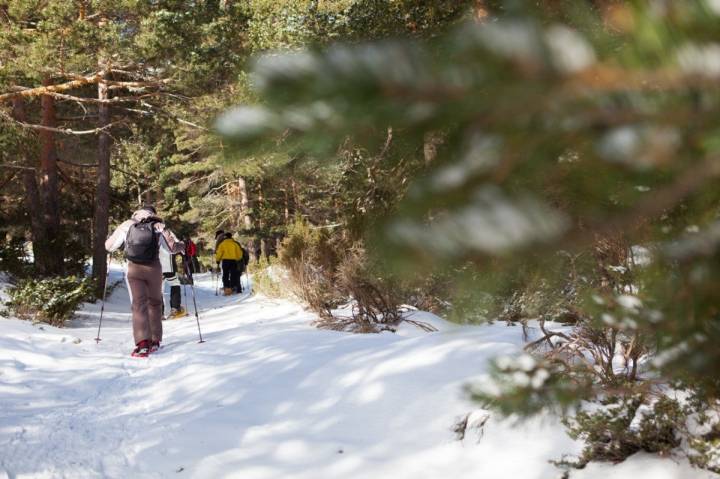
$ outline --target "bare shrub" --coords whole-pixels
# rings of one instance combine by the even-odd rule
[[[321,317],[315,324],[323,328],[361,333],[375,333],[386,330],[393,331],[403,320],[425,331],[435,330],[432,326],[423,322],[404,318],[403,314],[408,308],[404,306],[407,298],[417,293],[419,288],[409,288],[391,275],[381,274],[382,268],[372,262],[361,243],[350,244],[339,235],[334,235],[326,229],[314,228],[300,218],[290,227],[288,236],[283,242],[279,257],[280,263],[288,272],[289,286],[293,293]],[[350,314],[342,314],[339,310],[341,305],[347,305]]]
[[[335,279],[336,286],[342,295],[352,299],[351,307],[352,311],[350,318],[353,330],[360,332],[375,332],[383,330],[392,330],[403,320],[401,307],[402,301],[398,294],[399,288],[390,278],[379,277],[372,274],[367,255],[363,248],[356,246],[349,251],[336,270]]]

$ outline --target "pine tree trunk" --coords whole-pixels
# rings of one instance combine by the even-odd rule
[[[292,195],[293,197],[294,211],[297,212],[301,210],[301,206],[297,189],[297,185],[294,179],[291,180]]]
[[[260,257],[263,259],[267,258],[267,249],[266,240],[263,235],[264,235],[264,222],[260,214],[257,218],[258,228],[258,232],[260,237],[259,241],[260,245]],[[258,204],[261,205],[264,199],[262,188],[262,184],[258,183],[257,187],[258,193]]]
[[[290,205],[288,189],[286,188],[285,187],[284,194],[284,214],[285,224],[288,225],[290,224]]]
[[[246,230],[252,230],[252,222],[250,214],[249,205],[246,182],[244,178],[240,177],[238,180],[238,184],[240,199],[241,214],[243,219],[243,225]]]
[[[36,267],[45,271],[46,263],[44,248],[41,246],[47,243],[44,237],[45,228],[40,215],[30,213],[31,232],[33,251]],[[23,175],[23,181],[26,194],[25,201],[25,206],[29,212],[36,212],[40,211],[41,207],[38,190],[37,180],[34,171],[26,170]]]
[[[265,238],[261,238],[260,241],[260,254],[261,258],[266,259],[268,255],[267,254],[267,242]]]
[[[41,207],[35,170],[25,170],[23,173],[23,183],[25,191],[25,204],[30,220],[30,227],[34,260],[36,267],[39,271],[43,271],[47,270],[44,246],[47,242],[45,235],[45,231],[43,219],[41,213]],[[23,97],[15,97],[13,100],[13,107],[12,114],[14,119],[23,123],[27,123],[27,116]],[[25,158],[27,164],[31,163],[29,158]]]
[[[45,229],[45,242],[39,246],[43,249],[47,260],[41,273],[47,275],[62,275],[64,268],[63,241],[61,237],[60,222],[60,208],[57,157],[53,131],[41,130],[39,135],[41,142],[40,171],[39,194],[42,205],[43,218]],[[41,126],[56,127],[54,97],[44,94],[41,98]],[[45,78],[43,85],[48,86],[52,83]]]
[[[108,233],[110,197],[110,158],[111,138],[108,131],[104,130],[99,134],[97,151],[98,165],[95,204],[93,250],[93,261],[92,276],[97,280],[97,289],[96,294],[101,298],[105,285],[107,266],[107,258],[104,243]],[[99,103],[98,128],[103,128],[110,124],[110,106],[106,103]],[[105,75],[98,85],[98,100],[109,100],[107,80]]]
[[[252,230],[252,219],[250,214],[249,199],[245,178],[241,177],[238,180],[238,186],[240,198],[240,203],[241,213],[243,220],[243,226],[246,233],[250,233]],[[257,256],[254,239],[250,238],[246,246],[250,256],[251,261],[257,262]]]

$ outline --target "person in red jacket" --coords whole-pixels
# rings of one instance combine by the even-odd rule
[[[197,247],[195,243],[191,240],[189,236],[184,237],[185,249],[185,256],[188,262],[188,266],[190,274],[194,274],[199,271],[199,265],[197,257]]]

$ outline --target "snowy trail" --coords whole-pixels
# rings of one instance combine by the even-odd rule
[[[483,374],[489,357],[518,351],[521,339],[520,329],[505,326],[459,327],[445,324],[440,333],[425,334],[406,328],[401,334],[355,335],[318,330],[309,325],[314,317],[295,304],[246,295],[227,298],[215,296],[210,276],[200,276],[197,287],[204,344],[198,344],[195,316],[165,322],[165,349],[145,360],[128,357],[132,346],[126,289],[121,283],[108,300],[100,345],[94,342],[100,305],[87,305],[70,328],[58,329],[10,319],[2,322],[4,333],[0,340],[0,478],[94,478],[98,477],[197,478],[236,477],[246,479],[283,478],[558,478],[558,471],[547,461],[578,449],[555,420],[538,420],[522,425],[490,418],[482,432],[469,432],[464,441],[456,441],[451,428],[458,418],[479,408],[464,397],[461,386]],[[572,474],[571,478],[624,477],[623,468],[636,468],[632,478],[716,477],[664,459],[639,456],[618,467],[596,466]],[[122,272],[113,269],[112,280],[121,280]]]

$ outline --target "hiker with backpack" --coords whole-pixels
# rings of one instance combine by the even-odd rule
[[[238,264],[242,258],[242,249],[238,243],[232,239],[232,233],[225,233],[224,238],[218,244],[215,254],[215,259],[217,264],[222,266],[223,295],[227,296],[235,292],[239,281],[239,275]]]
[[[131,302],[133,335],[136,346],[131,355],[135,357],[146,357],[159,348],[162,340],[162,318],[163,296],[162,287],[163,271],[158,254],[161,248],[171,254],[184,252],[185,247],[165,225],[153,206],[146,205],[133,213],[131,219],[124,222],[112,233],[105,243],[106,251],[112,252],[124,246],[125,257],[127,261],[127,269],[126,280],[128,284]]]
[[[166,283],[170,286],[170,311],[166,319],[177,319],[187,315],[186,309],[182,307],[181,300],[181,282],[179,278],[177,261],[180,254],[171,254],[168,248],[161,247],[159,253],[159,257],[162,268],[163,278]],[[164,316],[164,303],[163,301],[163,318]],[[180,259],[181,263],[184,261]]]

